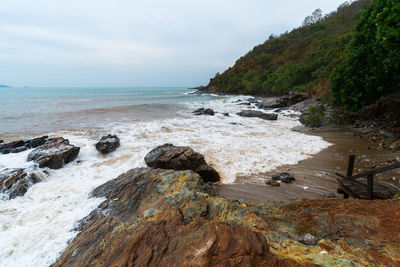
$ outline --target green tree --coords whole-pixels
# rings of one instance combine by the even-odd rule
[[[380,97],[395,92],[400,91],[400,0],[375,0],[374,2],[362,16],[357,24],[356,31],[351,46],[351,50],[348,61],[343,65],[337,68],[334,73],[331,81],[334,100],[337,105],[343,106],[348,110],[355,111],[359,110],[364,106],[370,104]]]

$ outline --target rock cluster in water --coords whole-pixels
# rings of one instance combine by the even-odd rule
[[[0,153],[6,154],[11,153],[17,153],[34,148],[27,156],[27,161],[33,161],[37,164],[28,168],[8,168],[0,169],[0,190],[1,198],[11,199],[25,194],[29,187],[36,183],[41,181],[46,176],[46,172],[38,168],[43,168],[58,169],[62,167],[66,164],[76,159],[78,155],[80,148],[70,144],[68,140],[61,137],[53,138],[49,138],[46,136],[36,138],[24,141],[22,140],[5,143],[0,144]]]
[[[31,152],[28,156],[28,161],[34,161],[41,168],[47,167],[51,169],[58,169],[70,162],[76,159],[79,153],[80,148],[70,144],[68,140],[61,137],[49,139],[45,144],[37,148]]]
[[[48,136],[44,136],[42,137],[36,138],[24,141],[22,140],[14,141],[7,143],[0,142],[0,153],[2,154],[17,153],[33,148],[35,148],[42,145],[46,143],[48,139]]]
[[[40,181],[45,177],[45,173],[39,170],[33,169],[14,168],[10,168],[0,170],[0,193],[3,194],[3,198],[12,199],[19,196],[23,196],[27,191],[30,186]]]

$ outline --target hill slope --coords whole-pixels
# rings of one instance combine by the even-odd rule
[[[360,0],[349,4],[343,4],[334,12],[322,18],[317,10],[312,15],[306,18],[304,25],[278,37],[272,36],[262,44],[255,47],[236,62],[234,66],[211,79],[207,87],[212,91],[225,93],[263,95],[278,95],[294,90],[321,96],[330,90],[330,78],[335,68],[347,60],[350,49],[349,45],[354,33],[354,29],[364,7],[368,6],[373,0]]]

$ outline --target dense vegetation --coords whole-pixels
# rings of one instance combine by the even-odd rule
[[[340,106],[352,111],[356,111],[373,102],[381,96],[396,92],[400,92],[400,0],[375,0],[373,4],[362,16],[357,25],[355,34],[351,46],[351,50],[348,61],[344,65],[337,68],[332,78],[332,89],[335,103]]]
[[[255,47],[248,53],[239,59],[234,66],[211,79],[208,88],[215,91],[227,93],[235,93],[261,95],[272,95],[285,93],[292,90],[307,92],[313,95],[322,95],[330,89],[330,78],[336,67],[345,63],[349,55],[350,49],[350,43],[354,34],[354,28],[361,15],[362,8],[370,4],[372,0],[360,0],[356,2],[343,4],[334,12],[326,16],[322,16],[322,12],[318,10],[304,20],[303,26],[293,30],[280,36],[271,35],[267,41]]]

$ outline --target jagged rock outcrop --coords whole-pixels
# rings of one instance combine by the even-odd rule
[[[280,108],[289,107],[295,104],[310,98],[310,97],[304,94],[295,92],[291,92],[287,95],[286,95],[278,97],[273,97],[267,98],[261,101],[258,105],[259,108],[267,109]]]
[[[287,205],[281,203],[269,202],[254,204],[225,199],[215,194],[212,189],[203,183],[199,175],[191,171],[179,171],[144,168],[132,170],[100,186],[92,192],[92,196],[107,198],[89,216],[81,221],[80,232],[52,266],[321,266],[396,266],[400,264],[400,226],[397,219],[400,214],[400,200],[380,201],[347,200],[339,199],[308,200]]]
[[[218,182],[220,178],[218,173],[210,166],[206,163],[203,155],[194,151],[192,148],[185,146],[175,146],[171,144],[165,144],[155,148],[148,153],[145,157],[145,161],[148,166],[154,168],[158,168],[178,170],[191,170],[197,172],[202,177],[203,181],[208,182]]]
[[[38,147],[46,143],[48,139],[48,136],[44,136],[42,137],[36,138],[24,141],[24,140],[13,141],[8,143],[6,143],[0,142],[0,153],[5,154],[14,153],[18,153],[26,150],[29,149]]]
[[[74,160],[79,154],[80,148],[70,144],[68,140],[61,137],[56,138],[48,139],[47,143],[37,148],[28,154],[28,161],[32,161],[36,162],[39,166],[41,168],[47,167],[51,169],[58,169],[70,162]]]
[[[242,110],[241,112],[237,113],[238,116],[245,117],[255,117],[260,118],[266,120],[277,120],[278,116],[278,114],[272,113],[265,113],[260,111],[252,110]]]
[[[110,134],[106,136],[103,136],[100,140],[95,146],[98,151],[103,154],[107,154],[112,152],[116,150],[120,145],[120,140],[116,135],[112,135]]]
[[[38,170],[26,169],[19,168],[15,169],[10,169],[6,169],[0,170],[0,194],[2,194],[2,198],[12,199],[18,196],[23,196],[26,192],[30,186],[40,181],[45,177],[44,173]]]
[[[300,112],[306,111],[310,106],[316,106],[320,104],[322,102],[318,99],[314,98],[310,98],[303,101],[297,103],[289,107],[291,108],[289,109]]]
[[[219,202],[210,201],[207,189],[203,184],[199,176],[191,171],[180,171],[153,169],[146,168],[132,170],[101,186],[93,191],[93,196],[108,198],[85,221],[83,230],[68,247],[53,266],[235,266],[253,266],[276,262],[280,262],[274,255],[270,253],[266,238],[258,231],[240,225],[234,226],[215,217],[222,216],[223,207],[218,207]]]

